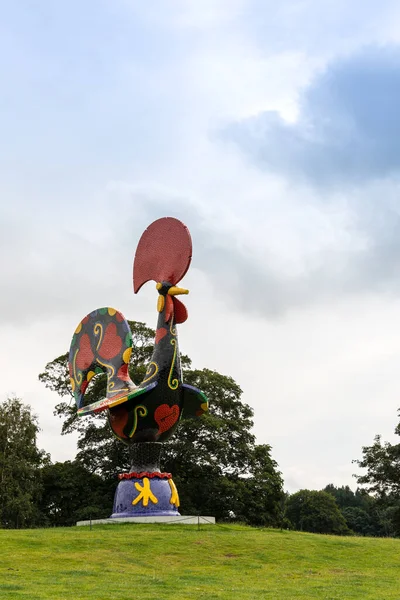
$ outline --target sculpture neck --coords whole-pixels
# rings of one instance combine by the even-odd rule
[[[162,446],[161,442],[144,442],[133,444],[129,447],[131,464],[130,472],[160,472],[160,458]]]
[[[158,348],[164,353],[172,355],[174,354],[174,349],[173,347],[175,342],[178,343],[177,337],[177,328],[172,315],[171,319],[166,323],[165,316],[165,310],[160,313],[158,317],[156,334],[155,343],[155,352]]]
[[[153,355],[149,367],[149,373],[155,372],[151,375],[151,379],[156,378],[159,380],[159,384],[166,384],[172,390],[176,390],[182,382],[182,377],[179,348],[178,344],[177,329],[173,317],[167,322],[165,320],[165,309],[158,316],[157,328]]]

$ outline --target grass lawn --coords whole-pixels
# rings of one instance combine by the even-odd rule
[[[199,532],[196,526],[120,524],[89,527],[30,530],[0,530],[0,599],[102,600],[123,599],[145,600],[232,599],[236,600],[317,598],[326,600],[369,599],[400,600],[400,540],[327,536],[272,530],[260,530],[237,526],[202,526]]]

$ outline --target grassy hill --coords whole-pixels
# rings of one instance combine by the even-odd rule
[[[355,598],[377,600],[400,599],[400,540],[325,536],[274,530],[260,530],[237,526],[202,526],[199,531],[196,526],[120,524],[89,527],[30,530],[0,530],[0,599],[100,600],[127,599],[143,600],[233,599],[304,599],[345,600]]]

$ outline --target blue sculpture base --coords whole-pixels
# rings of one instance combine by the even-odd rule
[[[161,516],[171,517],[180,516],[178,511],[179,499],[175,485],[171,478],[163,478],[155,476],[149,477],[135,477],[121,480],[117,487],[114,499],[113,512],[110,518]]]
[[[143,517],[170,517],[181,516],[178,511],[179,503],[179,496],[170,473],[160,473],[160,457],[162,444],[158,442],[134,443],[130,448],[132,465],[130,472],[120,475],[120,481],[117,487],[114,499],[113,512],[110,518]]]

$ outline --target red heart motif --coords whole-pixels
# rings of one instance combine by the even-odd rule
[[[102,343],[99,349],[99,356],[105,359],[109,360],[113,358],[120,353],[123,343],[121,337],[117,333],[117,328],[115,323],[110,323],[107,327]]]
[[[94,355],[91,347],[89,335],[84,333],[80,338],[79,349],[76,360],[76,365],[79,369],[83,371],[89,368],[92,363],[94,359]]]
[[[130,379],[128,370],[128,366],[129,365],[125,364],[118,370],[117,377],[120,379],[124,381],[129,381]]]
[[[127,439],[126,435],[123,432],[123,430],[126,425],[128,421],[129,414],[127,410],[125,405],[120,405],[110,409],[109,414],[109,419],[111,427],[115,434],[121,438]]]
[[[178,405],[174,405],[171,407],[166,404],[162,404],[155,409],[154,417],[156,422],[159,427],[158,433],[160,434],[170,429],[178,420],[180,411]]]
[[[164,328],[160,328],[156,330],[155,343],[158,344],[161,339],[167,335],[167,330]]]

